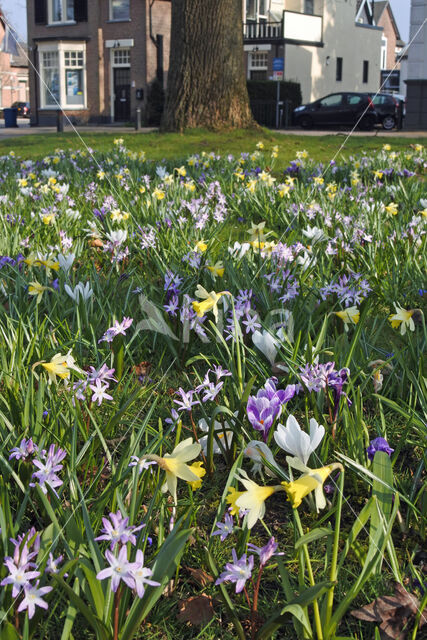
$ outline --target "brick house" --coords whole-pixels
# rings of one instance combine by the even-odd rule
[[[137,106],[146,111],[147,105],[147,94],[154,82],[163,87],[166,81],[169,57],[170,23],[170,0],[27,0],[27,16],[29,55],[34,68],[30,68],[31,124],[45,125],[55,123],[57,110],[62,109],[72,121],[78,123],[93,122],[104,123],[134,120]]]
[[[330,93],[345,91],[361,91],[374,92],[379,88],[380,68],[380,56],[382,28],[376,25],[373,14],[372,0],[246,0],[243,7],[245,61],[248,79],[263,80],[274,80],[273,59],[284,58],[284,79],[300,82],[303,102],[312,101]]]
[[[381,60],[380,64],[381,74],[381,83],[384,91],[399,92],[400,82],[400,73],[401,65],[397,61],[403,50],[405,43],[401,40],[400,35],[389,1],[385,1],[375,2],[373,7],[375,24],[383,28],[381,47]]]
[[[1,109],[10,107],[14,102],[19,101],[25,102],[29,101],[28,66],[24,55],[14,55],[0,50],[0,107]],[[3,44],[6,34],[6,25],[0,8],[0,43]]]

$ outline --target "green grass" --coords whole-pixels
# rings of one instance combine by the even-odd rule
[[[260,140],[279,146],[280,165],[295,158],[296,151],[306,149],[314,161],[327,161],[333,158],[347,137],[345,133],[315,136],[297,135],[285,135],[266,129],[246,130],[214,132],[205,130],[191,130],[184,134],[172,133],[163,134],[158,132],[148,133],[133,132],[125,133],[112,132],[108,133],[80,132],[81,140],[75,132],[45,134],[6,138],[0,142],[0,155],[6,154],[12,151],[27,159],[39,159],[54,152],[58,148],[67,150],[74,149],[83,149],[86,145],[95,150],[111,149],[114,139],[120,137],[124,139],[125,146],[132,151],[145,150],[148,158],[153,160],[172,159],[181,159],[195,152],[216,152],[222,154],[239,154],[244,149],[251,149]],[[344,159],[362,151],[377,150],[390,141],[396,151],[418,142],[417,138],[403,138],[391,134],[389,138],[384,138],[355,136],[346,140],[344,149],[340,153]]]

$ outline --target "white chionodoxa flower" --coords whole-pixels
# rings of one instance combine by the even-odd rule
[[[67,284],[65,284],[64,288],[67,294],[78,304],[81,296],[84,301],[89,300],[93,294],[93,290],[90,288],[90,284],[88,281],[84,286],[82,282],[79,282],[73,289]]]
[[[301,428],[294,416],[291,415],[287,418],[286,427],[280,423],[274,433],[274,438],[279,447],[296,457],[306,465],[310,456],[318,446],[323,438],[325,431],[324,427],[318,424],[314,418],[310,418],[310,434],[305,433]]]

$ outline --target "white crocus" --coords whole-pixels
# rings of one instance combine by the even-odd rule
[[[93,293],[93,291],[90,287],[89,281],[84,286],[82,282],[79,282],[73,289],[67,284],[65,284],[64,288],[67,294],[78,304],[80,297],[85,301],[89,300]]]
[[[219,421],[214,421],[214,430],[215,434],[213,442],[213,454],[224,454],[230,449],[233,436],[233,433],[230,429],[230,424],[226,421],[222,425]],[[208,439],[209,435],[206,435],[199,438],[199,442],[202,448],[202,450],[205,456],[207,455]],[[198,421],[198,426],[201,431],[208,434],[209,433],[209,426],[207,421],[203,418]],[[237,416],[238,412],[235,412],[233,416]]]
[[[67,255],[61,254],[58,255],[58,261],[61,269],[67,274],[68,274],[72,266],[75,259],[75,254],[72,253]]]
[[[271,333],[265,329],[261,332],[257,330],[252,334],[252,339],[253,343],[265,356],[272,366],[273,365],[278,351],[279,341],[277,338],[273,337]]]
[[[118,247],[120,246],[126,241],[127,237],[127,230],[115,230],[117,231],[112,231],[106,234],[106,237],[113,246]]]
[[[327,239],[327,237],[323,231],[323,230],[315,226],[312,227],[308,226],[306,230],[303,230],[303,235],[304,235],[314,243]]]
[[[267,475],[271,477],[275,475],[271,469],[264,464],[264,460],[267,460],[272,466],[276,466],[276,464],[272,453],[268,445],[261,441],[253,440],[248,443],[248,444],[244,450],[244,454],[252,460],[253,464],[252,470],[254,474],[260,474],[262,477],[263,466]]]
[[[301,428],[294,416],[290,415],[287,420],[286,427],[280,423],[274,433],[274,438],[279,447],[285,451],[294,455],[305,465],[306,465],[310,456],[320,443],[324,435],[325,431],[324,427],[318,424],[314,418],[310,419],[310,434],[305,433]]]

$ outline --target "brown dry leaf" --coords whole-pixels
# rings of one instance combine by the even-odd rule
[[[209,596],[203,594],[199,596],[190,597],[184,600],[182,600],[178,603],[179,609],[179,613],[176,618],[181,622],[188,622],[192,625],[200,625],[205,624],[211,620],[214,616],[213,599]]]
[[[137,376],[146,376],[149,372],[152,366],[150,362],[148,361],[144,361],[140,363],[135,365],[134,366],[134,371]]]
[[[103,243],[100,239],[96,238],[89,240],[89,245],[92,247],[96,247],[101,248],[103,247]]]
[[[202,587],[206,587],[210,583],[214,581],[213,577],[202,569],[198,568],[184,567],[186,571],[188,571],[196,584],[200,585]]]
[[[419,601],[414,595],[407,592],[404,587],[397,583],[394,584],[394,595],[386,596],[381,596],[369,604],[357,610],[352,611],[351,615],[361,620],[379,623],[380,635],[382,640],[405,640],[409,629],[412,625],[408,625],[416,615],[420,605]],[[419,627],[421,628],[426,621],[426,615],[421,616]]]

